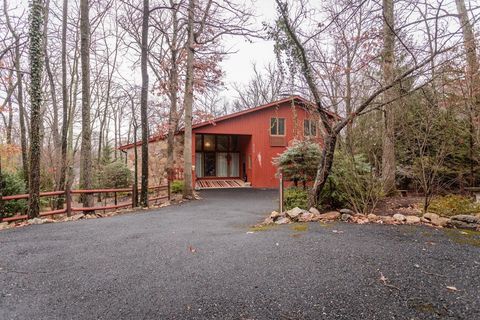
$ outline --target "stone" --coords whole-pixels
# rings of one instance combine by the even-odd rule
[[[325,213],[321,214],[318,216],[320,220],[336,220],[340,218],[341,214],[337,211],[332,211]]]
[[[264,219],[266,220],[262,221],[264,222],[262,223],[266,225],[274,223],[274,221],[270,216]]]
[[[378,221],[379,221],[384,224],[392,224],[396,221],[395,220],[393,217],[389,216],[378,216]]]
[[[480,225],[476,223],[469,223],[464,221],[451,219],[448,223],[448,226],[451,227],[462,229],[477,230],[479,229]]]
[[[423,215],[424,220],[425,219],[431,221],[431,220],[439,218],[439,215],[434,213],[430,213],[428,212]]]
[[[289,218],[285,217],[282,217],[275,221],[275,224],[287,224],[291,222]]]
[[[286,213],[291,219],[295,219],[301,214],[305,211],[297,207],[296,207],[292,209],[287,211]]]
[[[346,214],[353,215],[355,214],[355,212],[349,209],[345,208],[338,211],[342,214]]]
[[[378,216],[372,213],[371,213],[367,215],[367,218],[368,220],[373,222],[378,220],[379,219]]]
[[[393,219],[399,222],[403,222],[406,221],[406,217],[402,214],[396,213],[398,214],[394,214],[393,217]]]
[[[303,212],[302,214],[298,216],[297,221],[300,222],[310,222],[314,220],[317,215],[314,214],[310,212]]]
[[[0,223],[0,230],[6,229],[10,227],[8,222],[4,222]]]
[[[34,219],[29,219],[27,222],[32,225],[39,225],[44,223],[44,221],[42,219],[38,218],[32,218]]]
[[[412,215],[404,217],[406,218],[405,222],[408,224],[416,224],[421,222],[421,221],[420,217],[416,216],[413,216]]]
[[[342,221],[346,222],[352,220],[352,215],[347,213],[343,213],[340,218]]]
[[[276,211],[272,211],[270,215],[270,219],[271,218],[274,220],[279,217],[283,215],[282,214]]]
[[[443,227],[447,226],[448,223],[449,225],[450,220],[449,218],[441,217],[437,217],[439,218],[435,218],[430,221],[433,225]]]
[[[309,210],[309,212],[313,214],[318,215],[320,214],[320,211],[317,209],[313,207],[312,206]]]
[[[76,214],[70,217],[69,218],[70,221],[76,221],[85,217],[85,214],[81,213],[77,214]]]
[[[456,215],[451,217],[452,220],[465,222],[466,223],[476,224],[480,224],[480,218],[476,217],[472,215]]]

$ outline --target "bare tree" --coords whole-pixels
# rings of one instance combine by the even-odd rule
[[[141,206],[146,207],[148,206],[148,177],[149,173],[148,168],[148,140],[149,136],[148,123],[148,115],[147,111],[148,105],[148,80],[149,82],[147,65],[148,55],[148,40],[149,18],[150,11],[149,4],[149,0],[143,0],[142,32],[141,51],[141,65],[142,79],[141,102],[141,120],[142,142],[142,176],[141,183],[140,202]]]
[[[89,7],[89,0],[80,0],[80,29],[81,47],[80,54],[81,58],[82,80],[82,136],[80,162],[80,185],[81,189],[92,189],[92,155],[91,134],[90,105],[91,101],[90,96],[90,34]],[[93,207],[93,197],[89,194],[84,194],[82,201],[84,207]]]
[[[40,206],[40,167],[41,145],[41,134],[40,130],[42,97],[43,54],[43,47],[44,35],[42,31],[44,14],[44,2],[41,0],[33,0],[31,5],[29,39],[30,37],[30,74],[31,78],[30,95],[31,104],[30,145],[30,155],[29,202],[28,215],[30,219],[39,216]]]

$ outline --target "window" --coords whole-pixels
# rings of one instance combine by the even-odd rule
[[[285,118],[271,118],[270,134],[273,135],[285,135]]]
[[[213,135],[204,135],[203,138],[203,145],[204,151],[215,151],[215,136]]]
[[[317,135],[317,131],[316,122],[313,120],[306,119],[305,121],[304,119],[304,136],[315,136]]]

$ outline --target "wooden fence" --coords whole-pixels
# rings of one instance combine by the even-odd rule
[[[47,192],[41,192],[39,197],[58,197],[64,197],[64,208],[60,209],[40,212],[40,217],[49,216],[60,214],[65,214],[70,217],[72,213],[85,211],[89,212],[111,210],[133,206],[134,203],[133,198],[135,193],[133,187],[130,188],[106,189],[76,190],[55,191]],[[84,194],[113,194],[113,204],[101,206],[87,207],[76,207],[72,206],[72,195],[81,195]],[[169,201],[171,199],[170,186],[170,180],[166,185],[162,185],[149,187],[149,193],[153,191],[155,193],[153,196],[148,198],[149,203],[168,199]],[[11,222],[26,219],[28,219],[28,215],[17,215],[10,217],[5,217],[5,212],[0,212],[0,222]],[[29,198],[29,194],[19,194],[21,195],[0,196],[0,201],[3,205],[7,201],[21,200]],[[130,201],[121,203],[118,200],[118,195],[123,193],[131,194]],[[166,195],[160,195],[161,191],[166,191]],[[2,204],[0,208],[5,208]]]

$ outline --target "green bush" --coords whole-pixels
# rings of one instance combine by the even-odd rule
[[[285,151],[276,158],[273,159],[273,163],[280,169],[283,174],[284,179],[287,181],[292,181],[298,187],[298,183],[302,183],[305,190],[306,188],[306,183],[315,179],[318,164],[321,157],[321,151],[318,144],[310,141],[294,141],[292,145],[288,147]]]
[[[304,209],[309,209],[307,208],[308,196],[308,191],[300,188],[293,187],[285,190],[284,195],[284,205],[286,210],[289,210],[293,208],[298,207]]]
[[[26,188],[25,183],[22,177],[18,174],[3,172],[1,182],[2,180],[2,185],[0,186],[2,189],[2,195],[5,196],[11,195],[22,194],[26,193]],[[22,213],[26,212],[27,208],[27,200],[21,199],[23,200],[14,200],[5,202],[5,212],[8,217],[16,213]]]
[[[176,181],[172,181],[170,187],[172,193],[182,193],[184,189],[184,181],[180,180],[174,180]]]
[[[472,214],[480,212],[480,204],[475,203],[473,200],[467,197],[459,195],[449,195],[441,197],[435,197],[431,202],[429,207],[429,211],[438,214],[442,216],[452,216],[460,214]]]
[[[334,192],[334,199],[338,202],[347,202],[354,211],[366,214],[371,212],[375,207],[377,203],[383,196],[383,187],[381,179],[375,173],[373,168],[367,160],[365,156],[360,154],[353,156],[339,152],[336,154],[331,176],[330,192]]]
[[[96,174],[96,184],[98,188],[126,188],[131,186],[132,182],[132,173],[125,163],[119,161],[115,161],[115,162],[104,165],[100,167]]]

